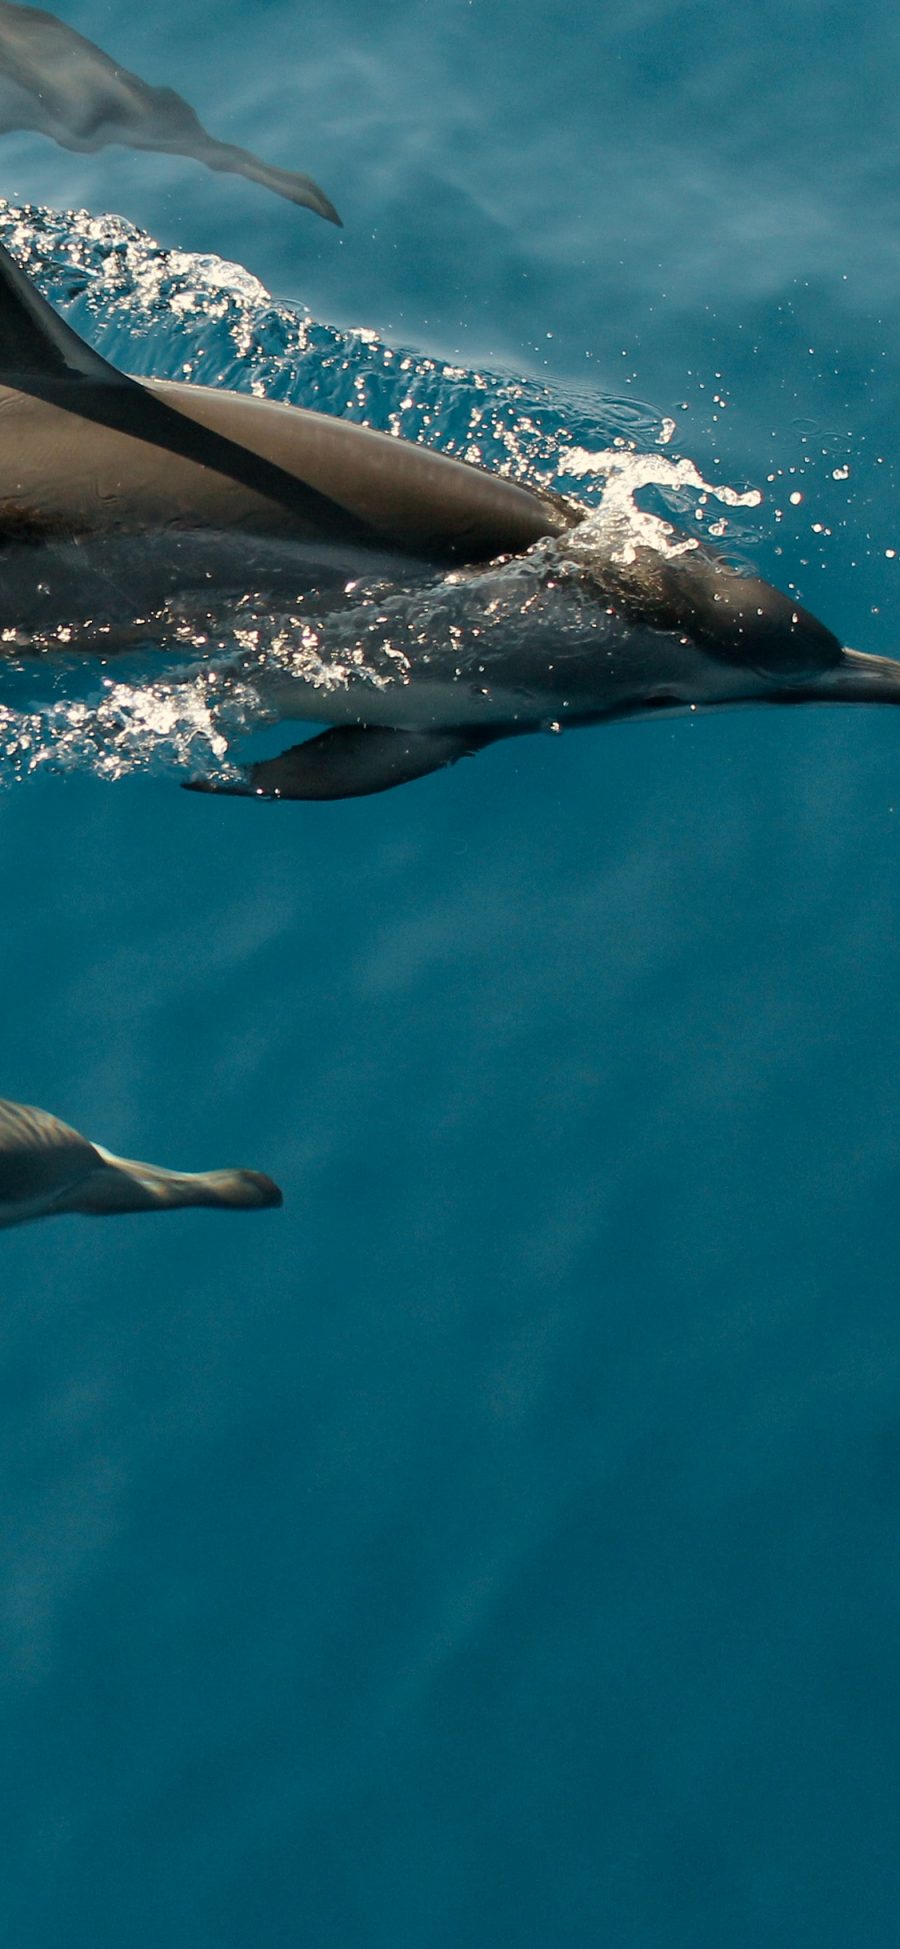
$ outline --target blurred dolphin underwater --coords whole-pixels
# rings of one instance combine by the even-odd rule
[[[270,166],[246,149],[219,141],[207,132],[188,103],[169,86],[152,86],[114,61],[104,51],[49,11],[0,0],[0,135],[19,130],[37,130],[71,151],[88,154],[112,143],[196,159],[210,169],[240,175],[338,225],[341,221],[333,204],[309,176]]]
[[[267,1175],[246,1169],[229,1169],[186,1174],[120,1157],[90,1141],[46,1111],[0,1098],[0,1229],[43,1218],[68,1214],[110,1215],[189,1207],[248,1210],[282,1205],[281,1191]]]

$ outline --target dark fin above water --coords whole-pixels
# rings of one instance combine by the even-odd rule
[[[5,247],[0,244],[0,381],[19,383],[22,390],[30,390],[26,383],[30,379],[42,384],[54,380],[70,381],[78,379],[126,387],[134,384],[82,340],[48,303]]]
[[[302,524],[335,539],[370,545],[373,535],[371,527],[325,493],[234,440],[187,417],[158,395],[123,373],[88,346],[44,299],[4,246],[0,244],[0,383],[48,401],[61,409],[187,459],[232,480],[284,508]]]
[[[275,758],[249,766],[241,782],[220,784],[202,779],[186,781],[185,789],[208,793],[273,799],[330,800],[374,794],[425,776],[478,751],[505,734],[502,730],[484,731],[454,728],[424,731],[341,725],[303,742]]]

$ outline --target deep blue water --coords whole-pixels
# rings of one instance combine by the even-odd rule
[[[897,720],[876,710],[735,712],[518,741],[407,789],[338,806],[263,806],[178,792],[178,754],[164,738],[78,749],[55,771],[44,698],[47,761],[9,764],[0,806],[6,1095],[47,1106],[113,1149],[188,1167],[245,1161],[279,1178],[285,1210],[234,1220],[205,1213],[38,1226],[2,1237],[2,1933],[11,1949],[244,1949],[488,1949],[699,1949],[896,1944],[900,1901],[900,1334],[897,1285],[900,849]],[[342,234],[235,179],[118,149],[80,159],[26,134],[3,141],[0,180],[33,240],[85,237],[84,219],[50,220],[40,206],[122,215],[166,248],[231,260],[316,321],[304,353],[277,306],[260,384],[326,406],[382,422],[429,391],[446,444],[468,438],[476,373],[497,449],[548,473],[572,445],[600,453],[618,437],[765,498],[726,516],[737,554],[800,596],[856,648],[897,651],[896,14],[835,3],[711,10],[639,0],[620,10],[340,4],[173,7],[85,6],[65,16],[143,76],[177,85],[218,134],[314,174],[343,212]],[[242,384],[227,321],[154,309],[144,289],[123,313],[106,284],[75,298],[73,321],[134,368]],[[59,246],[44,288],[72,297]]]

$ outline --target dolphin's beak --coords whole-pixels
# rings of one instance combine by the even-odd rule
[[[845,648],[840,662],[810,677],[808,681],[780,689],[777,694],[777,702],[815,702],[900,704],[900,660],[868,654]]]

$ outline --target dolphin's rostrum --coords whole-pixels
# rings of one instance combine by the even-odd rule
[[[282,1193],[270,1178],[261,1173],[243,1169],[183,1173],[115,1156],[45,1111],[0,1098],[0,1229],[45,1217],[75,1213],[95,1216],[200,1206],[224,1209],[257,1209],[282,1205]]]
[[[900,702],[900,664],[850,650],[795,600],[681,536],[669,549],[638,545],[568,501],[395,437],[289,405],[193,385],[127,378],[94,352],[61,320],[7,253],[0,248],[0,537],[4,639],[21,649],[46,619],[48,601],[84,584],[93,558],[127,565],[90,588],[90,622],[66,631],[70,648],[112,651],[134,641],[127,604],[146,614],[148,581],[158,601],[192,586],[230,591],[314,587],[346,629],[346,595],[355,577],[387,577],[445,620],[447,635],[410,629],[402,656],[393,647],[376,684],[354,656],[343,656],[339,680],[328,681],[328,628],[324,627],[312,678],[301,662],[279,673],[271,695],[277,716],[324,722],[331,728],[282,755],[249,767],[241,780],[196,788],[295,799],[352,797],[418,778],[502,738],[678,709],[739,703]],[[125,591],[126,613],[110,614],[98,643],[97,604],[113,586]],[[495,619],[509,600],[512,566],[528,592],[501,629]]]

